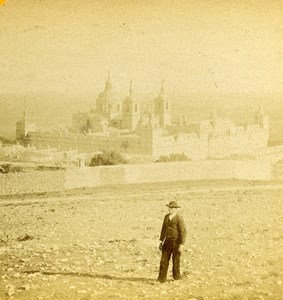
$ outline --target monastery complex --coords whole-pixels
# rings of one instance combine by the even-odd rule
[[[190,160],[201,160],[213,158],[245,157],[266,150],[269,138],[269,117],[264,114],[261,107],[255,116],[253,124],[249,124],[245,126],[237,126],[230,120],[220,118],[213,110],[209,119],[189,124],[184,117],[177,122],[171,122],[171,102],[166,96],[163,84],[155,99],[144,109],[140,102],[136,100],[131,83],[128,96],[124,99],[116,95],[109,75],[104,89],[97,97],[95,107],[87,113],[78,112],[72,116],[72,127],[67,131],[56,132],[52,131],[48,132],[39,131],[34,124],[29,121],[26,115],[16,124],[16,137],[18,142],[25,146],[35,146],[39,148],[55,147],[61,150],[78,149],[79,152],[108,151],[115,151],[120,153],[158,156],[174,154],[186,154]]]

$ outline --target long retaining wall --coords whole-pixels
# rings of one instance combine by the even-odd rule
[[[23,172],[4,174],[0,174],[0,195],[28,194],[33,193],[40,193],[58,191],[64,191],[65,175],[66,175],[64,169],[59,171],[35,171]]]
[[[173,181],[200,180],[234,179],[249,180],[270,180],[272,177],[272,167],[271,163],[265,160],[245,160],[241,161],[231,160],[215,160],[211,161],[199,161],[179,162],[163,163],[132,165],[106,166],[94,167],[87,167],[76,169],[68,169],[66,172],[65,188],[70,189],[84,187],[92,187],[105,185],[137,183],[162,182]]]

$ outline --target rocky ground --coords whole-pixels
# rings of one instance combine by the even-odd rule
[[[72,191],[68,193],[6,197],[2,196],[0,200],[0,299],[82,299],[230,299],[283,299],[282,266],[283,219],[282,208],[283,185],[253,185],[215,182],[207,184],[178,183],[166,184],[135,185]],[[183,277],[181,281],[173,281],[170,270],[168,282],[161,284],[156,281],[159,266],[160,254],[158,247],[158,239],[163,218],[167,211],[166,204],[173,199],[179,201],[188,230],[188,236],[185,251],[182,256],[182,267]]]

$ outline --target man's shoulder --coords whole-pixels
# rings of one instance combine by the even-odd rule
[[[183,218],[182,214],[178,212],[176,215],[177,217],[183,219]]]
[[[177,219],[181,221],[184,221],[184,219],[182,215],[178,213],[177,212],[176,217]]]

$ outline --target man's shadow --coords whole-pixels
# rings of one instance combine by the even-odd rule
[[[121,277],[112,275],[104,274],[83,273],[81,272],[60,272],[42,271],[38,271],[35,270],[31,271],[25,271],[24,273],[30,274],[39,273],[43,275],[50,276],[58,275],[63,276],[84,277],[99,279],[113,280],[120,281],[138,282],[142,282],[150,284],[153,284],[157,282],[156,279],[141,277]]]

